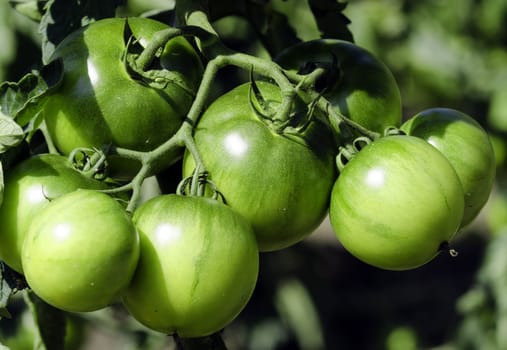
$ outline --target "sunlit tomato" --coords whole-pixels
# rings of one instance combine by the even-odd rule
[[[63,310],[77,312],[93,311],[107,306],[117,300],[121,291],[128,285],[134,273],[139,257],[139,237],[130,217],[118,201],[104,193],[92,190],[76,190],[53,200],[34,216],[27,233],[22,249],[22,263],[26,279],[31,289],[42,299],[52,306]]]
[[[182,337],[200,337],[219,331],[233,320],[248,302],[257,281],[259,259],[256,241],[251,227],[247,221],[228,206],[211,198],[173,195],[158,196],[144,203],[135,211],[133,219],[141,238],[141,250],[139,264],[132,282],[124,294],[124,303],[134,318],[151,329],[168,334],[177,334]]]
[[[84,176],[72,167],[64,156],[49,154],[43,154],[31,158],[21,163],[6,174],[5,185],[4,201],[0,207],[0,259],[16,271],[23,273],[21,261],[21,250],[26,232],[33,218],[49,201],[69,192],[74,191],[79,188],[98,189],[104,189],[106,184]]]
[[[180,37],[170,40],[161,54],[160,61],[162,67],[173,74],[173,81],[167,83],[164,88],[153,88],[129,75],[124,58],[125,51],[124,32],[126,25],[126,18],[110,18],[97,21],[73,33],[58,45],[51,59],[62,59],[64,70],[63,81],[56,91],[50,95],[45,104],[43,111],[49,133],[59,151],[68,155],[76,147],[99,147],[111,144],[120,147],[142,151],[152,150],[172,136],[178,129],[187,113],[193,100],[193,95],[199,84],[202,71],[200,60],[193,48],[184,38]],[[134,36],[144,48],[158,31],[168,28],[165,24],[146,18],[128,18],[128,25]],[[120,169],[128,174],[128,167]]]
[[[459,111],[445,108],[431,108],[417,114],[402,125],[401,129],[410,135],[422,138],[434,146],[445,155],[456,171],[463,187],[465,196],[465,209],[462,224],[464,226],[471,222],[478,214],[488,200],[494,182],[496,171],[496,163],[492,145],[486,132],[473,118]]]
[[[235,88],[214,101],[204,113],[196,126],[194,137],[198,149],[210,178],[216,185],[228,204],[248,220],[252,225],[256,234],[260,251],[270,251],[285,248],[300,241],[311,233],[320,224],[327,213],[331,188],[336,176],[334,162],[334,156],[336,149],[331,132],[327,125],[317,117],[312,120],[307,128],[299,132],[277,132],[256,113],[249,100],[250,82]],[[282,99],[280,89],[273,84],[258,82],[258,88],[273,107],[279,104]],[[195,167],[193,157],[187,152],[184,157],[183,171],[185,177],[191,175]]]
[[[388,136],[375,141],[362,149],[345,167],[339,176],[332,190],[330,210],[330,218],[332,226],[339,240],[348,251],[364,262],[383,269],[401,270],[415,268],[432,260],[459,229],[463,214],[464,198],[462,186],[454,169],[447,159],[436,149],[423,140],[412,136]]]

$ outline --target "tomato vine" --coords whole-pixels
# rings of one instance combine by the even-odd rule
[[[342,5],[332,0],[307,0],[322,37],[285,50],[278,35],[269,45],[267,38],[277,24],[263,32],[264,23],[270,21],[270,10],[247,0],[235,2],[230,9],[208,0],[176,0],[171,25],[142,17],[119,19],[111,14],[121,1],[109,2],[102,12],[90,4],[66,4],[60,0],[48,0],[46,6],[35,11],[43,29],[43,68],[17,81],[0,84],[0,214],[7,228],[0,229],[0,256],[10,267],[2,263],[0,315],[8,315],[6,305],[13,292],[8,268],[25,274],[33,297],[26,299],[36,314],[49,303],[58,310],[87,311],[105,307],[119,297],[132,316],[147,327],[173,336],[179,349],[226,348],[219,332],[243,309],[252,294],[257,278],[259,253],[287,248],[308,236],[329,213],[332,229],[346,250],[363,262],[387,270],[411,270],[429,262],[441,251],[456,252],[448,245],[460,229],[472,221],[485,204],[494,182],[494,155],[487,134],[467,116],[455,111],[438,109],[420,114],[438,115],[429,122],[418,115],[402,126],[400,91],[389,69],[372,54],[352,43]],[[231,14],[252,15],[251,24],[272,57],[268,59],[227,46],[214,26],[216,20]],[[71,254],[85,236],[97,242],[112,231],[118,236],[110,241],[120,244],[123,238],[129,237],[128,269],[116,291],[106,286],[118,268],[100,248],[93,252],[94,260],[85,264],[87,255]],[[183,177],[173,194],[163,194],[145,202],[142,191],[147,179],[156,176],[179,161]],[[213,99],[220,73],[232,67],[251,78]],[[83,216],[103,231],[77,225],[79,234],[70,250],[58,253],[60,240],[70,237],[68,219]],[[76,277],[67,273],[66,260],[90,269],[107,263],[98,290],[91,272]],[[38,190],[39,206],[17,198],[16,185],[24,191],[35,182]],[[467,152],[478,156],[472,168],[457,150],[468,146],[463,135],[476,135]],[[93,202],[105,201],[116,213],[93,214]],[[57,193],[47,193],[54,184],[53,172],[59,172],[59,179],[70,187]],[[61,19],[58,10],[70,6],[83,16]],[[221,271],[221,280],[203,274],[204,269]],[[443,127],[449,131],[438,145],[433,140]],[[47,253],[38,236],[45,236],[54,251]],[[113,79],[102,83],[103,69],[114,71]],[[39,169],[32,163],[45,157],[53,159]],[[59,282],[54,283],[42,270],[47,265]],[[296,43],[296,32],[286,30],[287,42]],[[76,292],[55,288],[77,282]],[[114,91],[99,87],[113,84],[126,85]],[[26,173],[39,171],[37,180],[27,179]],[[104,44],[99,35],[116,33]],[[197,293],[190,306],[180,302]],[[123,227],[109,227],[121,216]],[[219,285],[225,292],[218,293],[210,287]],[[415,208],[413,213],[404,212],[404,205]],[[15,220],[26,217],[26,228]],[[57,264],[49,256],[64,256]],[[195,67],[177,70],[191,62]],[[51,35],[63,23],[65,29]],[[376,211],[381,207],[386,213],[380,216]],[[172,281],[183,281],[177,289]],[[111,62],[92,51],[103,53]]]

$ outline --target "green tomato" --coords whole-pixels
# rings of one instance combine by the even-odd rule
[[[280,133],[276,132],[263,121],[249,103],[249,95],[250,83],[235,88],[214,101],[202,116],[196,127],[194,136],[196,144],[210,178],[216,185],[225,198],[227,204],[236,210],[252,224],[261,251],[271,251],[287,247],[300,241],[312,232],[322,221],[327,213],[331,188],[336,176],[334,161],[335,147],[331,132],[327,125],[315,117],[305,131],[296,134]],[[281,93],[278,87],[269,83],[258,82],[258,86],[265,98],[274,106],[281,101]],[[184,176],[190,176],[195,166],[192,156],[188,152],[184,154],[183,169]]]
[[[169,83],[162,89],[155,89],[131,77],[122,58],[125,50],[124,33],[126,19],[110,18],[94,22],[72,34],[59,44],[52,56],[52,60],[62,59],[64,70],[63,82],[58,90],[49,96],[43,110],[48,131],[57,148],[64,154],[68,154],[74,149],[80,147],[99,147],[111,144],[121,147],[141,151],[150,151],[168,139],[177,131],[188,111],[193,100],[193,95],[175,83]],[[161,54],[160,60],[162,67],[174,74],[174,79],[186,85],[190,91],[196,91],[202,74],[202,65],[198,56],[189,43],[182,36],[169,41]],[[128,25],[140,44],[145,47],[158,31],[168,28],[165,24],[145,18],[128,18]],[[121,161],[117,168],[128,172],[128,166],[122,166]]]
[[[449,161],[436,149],[423,140],[412,136],[389,136],[375,141],[362,149],[345,167],[337,179],[331,194],[330,215],[331,224],[339,240],[349,252],[364,262],[383,269],[400,270],[415,268],[432,260],[439,252],[443,243],[448,242],[459,229],[464,209],[464,195],[458,176]]]
[[[84,312],[98,310],[117,300],[120,293],[126,288],[134,273],[139,257],[140,246],[138,233],[130,217],[121,204],[107,194],[93,190],[78,190],[59,197],[48,204],[34,217],[26,235],[22,250],[22,260],[23,268],[28,285],[39,297],[54,307],[70,312]]]
[[[259,259],[256,241],[251,227],[246,220],[229,207],[213,199],[205,197],[189,197],[171,194],[158,196],[142,204],[134,213],[133,219],[141,238],[141,251],[139,264],[134,277],[123,298],[126,307],[135,319],[151,329],[168,334],[176,334],[188,338],[205,336],[221,330],[237,316],[249,300],[257,281]]]
[[[459,111],[445,108],[432,108],[421,112],[403,124],[401,129],[410,135],[422,138],[435,147],[445,155],[456,171],[463,187],[465,198],[465,208],[461,226],[467,225],[477,216],[488,200],[494,182],[496,171],[496,161],[492,145],[486,132],[473,118]]]
[[[65,157],[52,154],[43,154],[25,160],[9,171],[5,179],[5,186],[4,201],[0,207],[0,259],[16,271],[23,273],[21,261],[21,250],[26,233],[31,222],[35,215],[52,200],[66,193],[74,191],[79,188],[98,189],[103,189],[107,186],[99,181],[86,177],[73,168]]]
[[[400,93],[397,83],[389,68],[371,53],[361,47],[349,42],[335,39],[319,39],[300,43],[288,48],[280,53],[274,60],[284,68],[304,74],[318,67],[331,69],[319,83],[317,87],[332,104],[337,111],[370,130],[382,133],[386,127],[401,125],[402,107]]]

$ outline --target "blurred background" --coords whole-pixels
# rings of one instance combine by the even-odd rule
[[[240,316],[222,334],[229,349],[254,349],[455,350],[507,350],[507,185],[506,181],[507,121],[507,0],[350,0],[344,13],[350,20],[355,43],[368,49],[386,63],[397,79],[402,95],[405,119],[429,107],[447,107],[459,109],[475,118],[490,134],[497,158],[497,180],[489,201],[477,219],[456,237],[454,247],[460,254],[456,257],[441,255],[429,264],[412,271],[394,272],[376,269],[362,263],[344,251],[334,236],[327,221],[308,239],[286,250],[262,254],[259,282],[252,299]],[[68,349],[174,349],[172,338],[150,332],[130,319],[119,305],[95,313],[71,315],[68,329],[71,339]],[[0,0],[0,80],[16,81],[40,63],[40,41],[38,25],[12,10],[7,0]],[[14,299],[10,310],[14,318],[0,320],[0,342],[14,349],[32,349],[33,321],[20,295]],[[259,55],[268,55],[255,39],[244,41],[254,35],[247,22],[237,18],[227,18],[215,24],[229,45]],[[131,0],[121,13],[133,15],[172,7],[173,1],[153,0]],[[282,9],[289,19],[306,22],[298,15],[306,1],[276,0],[271,5]],[[309,18],[298,34],[303,40],[315,37],[315,24]],[[226,87],[227,79],[223,77],[221,83]]]

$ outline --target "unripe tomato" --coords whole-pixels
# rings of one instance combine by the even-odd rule
[[[124,294],[124,303],[134,318],[151,329],[168,334],[177,334],[182,337],[197,337],[209,335],[220,330],[233,320],[248,302],[257,281],[259,258],[254,234],[248,222],[229,207],[213,199],[204,197],[188,197],[171,194],[156,197],[142,204],[134,213],[133,220],[138,229],[141,239],[141,251],[139,264],[132,282]]]
[[[237,211],[252,224],[261,251],[271,251],[287,247],[300,241],[311,233],[322,221],[327,213],[330,191],[336,176],[334,161],[335,146],[331,132],[328,126],[316,116],[304,131],[294,134],[276,131],[260,118],[249,102],[250,83],[235,88],[214,101],[204,113],[196,126],[194,138],[209,176],[224,196],[228,205]],[[258,82],[258,86],[265,99],[274,106],[282,101],[281,93],[278,87],[270,83]],[[191,175],[195,167],[193,157],[187,151],[184,157],[183,172],[185,177]]]
[[[98,310],[117,300],[121,291],[128,285],[134,273],[139,257],[139,237],[130,217],[118,201],[104,193],[92,190],[77,190],[52,200],[35,216],[28,230],[22,249],[22,261],[24,273],[29,286],[38,296],[52,306],[66,311],[83,312]]]
[[[76,147],[100,147],[111,143],[119,147],[148,152],[168,139],[177,131],[190,107],[194,97],[191,92],[196,90],[200,81],[202,66],[199,58],[189,43],[182,36],[169,41],[161,54],[160,61],[163,68],[173,73],[175,80],[188,86],[190,93],[174,82],[170,82],[162,89],[156,89],[134,79],[129,75],[123,57],[125,53],[124,32],[126,19],[116,18],[108,18],[93,23],[73,33],[60,43],[52,56],[52,60],[62,59],[64,70],[63,80],[57,91],[50,95],[43,109],[45,119],[49,133],[59,151],[67,155]],[[146,18],[128,18],[128,24],[133,34],[144,48],[158,31],[168,28],[165,24]]]
[[[26,232],[32,220],[38,212],[52,200],[66,193],[74,191],[79,188],[98,189],[103,189],[107,186],[99,181],[86,177],[70,166],[66,157],[52,154],[43,154],[25,160],[6,174],[4,200],[0,208],[0,259],[16,271],[23,273],[21,261],[21,250]]]
[[[371,53],[359,46],[346,41],[334,39],[319,39],[300,43],[288,48],[280,53],[275,59],[283,68],[302,73],[307,73],[314,68],[319,67],[327,68],[328,72],[320,82],[317,88],[323,91],[323,96],[328,99],[336,110],[354,121],[371,130],[382,133],[387,126],[400,126],[402,114],[400,91],[393,75],[386,65]]]
[[[424,139],[444,154],[456,171],[463,187],[465,196],[465,207],[461,227],[465,226],[475,218],[486,203],[488,199],[493,186],[496,172],[496,163],[492,145],[488,135],[478,122],[471,117],[459,111],[446,108],[432,108],[419,113],[402,125],[401,129],[410,135]]]
[[[463,214],[464,197],[462,187],[457,174],[447,159],[436,149],[423,140],[412,136],[389,136],[377,140],[363,148],[345,167],[339,176],[332,190],[330,210],[330,218],[332,226],[339,240],[348,251],[364,262],[383,269],[400,270],[415,268],[428,262],[438,254],[442,245],[449,241],[459,229]]]

